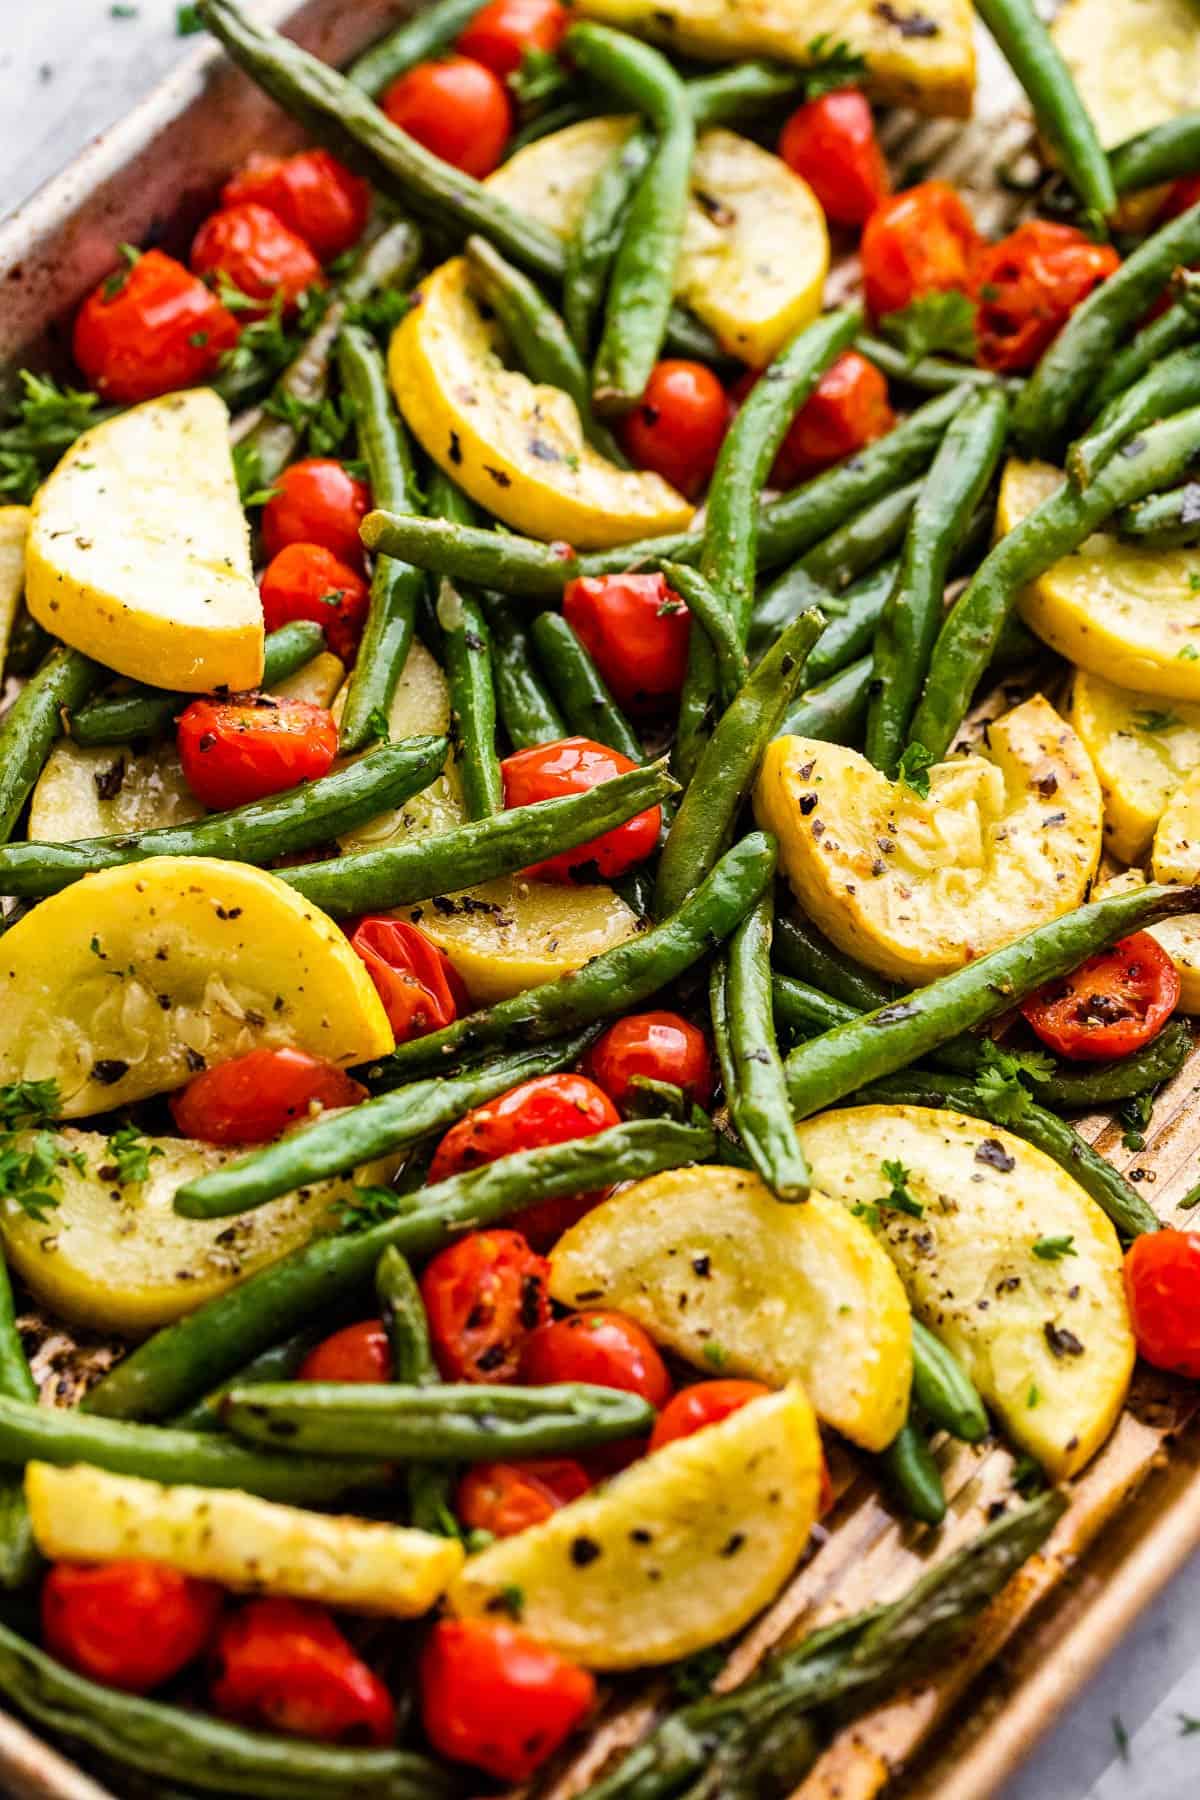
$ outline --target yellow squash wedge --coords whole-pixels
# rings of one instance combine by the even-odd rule
[[[388,1052],[394,1042],[381,1002],[363,964],[337,926],[276,876],[241,864],[199,857],[163,857],[91,875],[41,903],[0,939],[0,978],[5,990],[5,1026],[0,1049],[0,1082],[53,1078],[60,1090],[60,1117],[87,1117],[181,1085],[200,1067],[231,1059],[261,1045],[296,1045],[345,1066]]]
[[[262,677],[263,614],[251,567],[249,534],[233,467],[225,404],[211,389],[198,389],[145,402],[83,433],[62,459],[35,496],[27,553],[26,599],[30,612],[47,630],[122,674],[166,688],[195,691],[252,689]]]
[[[1165,806],[1154,836],[1151,861],[1153,878],[1156,882],[1193,884],[1200,879],[1200,769],[1196,768],[1175,791]]]
[[[726,351],[757,368],[766,365],[790,337],[819,314],[829,261],[829,243],[823,213],[810,187],[778,158],[750,140],[721,128],[700,135],[692,167],[692,195],[676,279],[675,294],[714,331]],[[487,186],[565,238],[574,230],[594,180],[634,127],[630,118],[610,116],[584,120],[526,146],[488,178]]]
[[[0,506],[0,667],[5,657],[19,603],[24,590],[26,545],[31,512],[27,506]]]
[[[1067,715],[1093,762],[1104,798],[1104,847],[1123,862],[1139,861],[1147,855],[1156,826],[1172,793],[1190,770],[1200,767],[1200,704],[1175,701],[1166,704],[1156,695],[1127,691],[1088,671],[1077,671],[1072,683]]]
[[[563,540],[580,549],[604,547],[685,528],[693,515],[689,503],[656,474],[622,470],[598,454],[584,439],[575,405],[561,390],[535,382],[504,363],[504,338],[495,318],[486,317],[469,289],[466,261],[455,257],[423,279],[410,312],[392,335],[388,369],[395,398],[409,427],[433,460],[485,509],[519,531],[547,540]]]
[[[1172,699],[1200,701],[1200,549],[1158,550],[1122,542],[1110,533],[1097,532],[1023,591],[1019,605],[1022,619],[1051,647],[1082,668],[1130,690]],[[997,530],[1007,532],[1055,490],[1065,477],[1049,464],[1010,461],[1006,468],[998,501]]]
[[[722,1165],[668,1171],[626,1188],[594,1209],[559,1240],[551,1255],[551,1293],[566,1306],[606,1306],[632,1316],[660,1343],[709,1373],[716,1369],[781,1386],[795,1379],[803,1383],[819,1418],[868,1450],[882,1450],[899,1431],[907,1412],[911,1374],[910,1313],[901,1284],[870,1232],[830,1197],[815,1190],[805,1205],[781,1207],[756,1175]]]
[[[1123,1285],[1121,1250],[1113,1226],[1087,1194],[1049,1157],[1013,1135],[957,1113],[906,1106],[871,1106],[827,1112],[797,1127],[816,1182],[848,1206],[871,1206],[890,1190],[884,1160],[904,1165],[907,1195],[923,1209],[921,1217],[880,1206],[876,1235],[895,1263],[916,1316],[957,1356],[1013,1441],[1034,1456],[1055,1481],[1082,1468],[1108,1436],[1122,1408],[1136,1356]]]
[[[508,1606],[519,1591],[521,1625],[533,1636],[581,1664],[602,1671],[666,1663],[715,1643],[744,1626],[783,1586],[807,1544],[818,1503],[822,1451],[813,1410],[798,1385],[749,1404],[721,1423],[667,1446],[631,1466],[601,1489],[570,1503],[543,1523],[496,1543],[468,1561],[448,1592],[449,1608],[459,1616],[486,1617]]]
[[[903,783],[892,783],[855,750],[797,737],[778,738],[769,746],[757,779],[754,802],[759,823],[779,838],[781,866],[806,911],[841,948],[880,972],[915,985],[938,977],[1083,902],[1101,849],[1101,799],[1096,777],[1078,737],[1043,697],[1036,696],[990,725],[986,752],[953,759],[930,768],[927,800]]]
[[[1107,148],[1194,108],[1200,76],[1200,39],[1192,0],[1066,0],[1053,22],[1052,35],[1069,68],[1103,145]]]

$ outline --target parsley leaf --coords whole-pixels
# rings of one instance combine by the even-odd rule
[[[1121,1139],[1124,1148],[1138,1152],[1145,1147],[1144,1128],[1149,1125],[1153,1114],[1154,1096],[1148,1092],[1126,1098],[1116,1109],[1116,1116],[1126,1128]]]
[[[112,1158],[116,1179],[122,1186],[144,1182],[149,1178],[151,1157],[161,1157],[164,1153],[160,1147],[149,1142],[134,1124],[130,1123],[117,1129],[107,1139],[107,1149]]]
[[[360,325],[377,336],[386,336],[405,318],[411,306],[411,293],[403,289],[394,287],[384,287],[362,299],[350,303],[346,312],[347,322]]]
[[[97,421],[97,395],[86,391],[61,386],[51,378],[20,370],[21,396],[8,414],[0,433],[0,492],[9,500],[27,503],[47,471],[84,430]]]
[[[729,1352],[719,1343],[710,1341],[704,1345],[702,1353],[705,1361],[711,1366],[719,1370],[726,1367],[729,1359]]]
[[[176,13],[176,35],[182,37],[197,34],[205,29],[203,20],[200,15],[198,8],[194,3],[177,4]]]
[[[924,1206],[912,1196],[907,1185],[912,1173],[898,1160],[885,1160],[882,1164],[882,1174],[891,1183],[889,1193],[876,1202],[877,1206],[901,1212],[918,1219],[924,1217]]]
[[[1033,1256],[1045,1261],[1056,1261],[1076,1254],[1072,1233],[1056,1236],[1045,1236],[1036,1241],[1032,1247]]]
[[[570,83],[570,77],[556,54],[536,46],[528,45],[523,49],[520,66],[507,77],[507,85],[518,106],[524,108],[536,107],[563,92]]]
[[[405,1201],[391,1189],[379,1186],[354,1187],[350,1197],[335,1204],[334,1210],[339,1219],[340,1230],[346,1233],[356,1233],[368,1230],[373,1226],[394,1219],[404,1208]]]
[[[1182,724],[1181,718],[1169,710],[1147,709],[1133,713],[1133,722],[1138,732],[1151,733],[1164,732]]]
[[[974,1081],[975,1092],[990,1117],[1002,1124],[1015,1123],[1025,1116],[1034,1101],[1026,1082],[1043,1082],[1049,1079],[1055,1066],[1053,1058],[1039,1050],[1007,1051],[985,1036],[980,1041],[981,1064]]]
[[[242,505],[246,508],[266,505],[280,490],[274,486],[263,486],[262,481],[260,455],[256,446],[247,439],[233,446],[232,453],[233,463]]]
[[[965,294],[955,291],[929,293],[921,296],[906,307],[886,315],[881,322],[882,333],[900,346],[911,367],[928,354],[941,352],[967,361],[974,361],[977,351],[975,309]]]
[[[0,1128],[6,1131],[44,1124],[56,1118],[60,1104],[60,1096],[57,1083],[51,1079],[40,1081],[19,1081],[0,1088]]]
[[[68,1152],[54,1132],[40,1129],[24,1145],[8,1133],[0,1141],[0,1197],[14,1201],[28,1217],[40,1224],[46,1223],[61,1199],[59,1169],[68,1164],[84,1167],[81,1154]]]
[[[930,791],[928,770],[937,760],[923,744],[913,742],[905,750],[900,759],[898,771],[899,779],[921,798],[928,799]]]
[[[844,41],[833,37],[832,33],[823,33],[812,39],[806,47],[806,55],[810,60],[810,66],[803,72],[804,99],[811,101],[842,88],[859,85],[866,74],[865,59]]]
[[[367,730],[374,739],[383,743],[391,743],[389,719],[383,708],[379,706],[372,709],[368,716],[367,723]]]

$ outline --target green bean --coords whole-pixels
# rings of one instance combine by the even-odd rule
[[[435,4],[425,7],[390,30],[359,55],[346,71],[346,79],[372,96],[377,96],[398,77],[422,62],[449,48],[481,9],[484,0],[436,0]]]
[[[314,781],[225,812],[204,815],[198,820],[119,835],[59,843],[23,842],[0,847],[0,892],[28,896],[55,894],[87,874],[166,855],[219,857],[264,866],[279,856],[323,844],[397,806],[430,784],[443,767],[450,747],[447,739],[424,736],[384,745],[352,763]]]
[[[564,543],[552,543],[436,518],[378,510],[367,514],[360,531],[366,548],[404,558],[435,574],[524,599],[558,601],[567,582],[584,572],[581,558]]]
[[[1142,428],[1200,402],[1200,344],[1183,347],[1155,363],[1142,378],[1113,399],[1083,436],[1075,441],[1068,452],[1066,464],[1069,477],[1076,487],[1086,487],[1126,441]]]
[[[258,1352],[345,1301],[371,1277],[382,1251],[393,1245],[410,1257],[430,1256],[464,1230],[481,1229],[539,1201],[596,1189],[711,1157],[715,1146],[712,1130],[660,1120],[627,1122],[586,1137],[513,1155],[423,1189],[418,1197],[397,1196],[398,1215],[361,1231],[321,1237],[279,1259],[137,1346],[89,1391],[84,1409],[110,1418],[161,1417],[177,1411],[199,1393],[243,1367]],[[625,1002],[619,995],[612,1010],[623,1010]]]
[[[102,666],[74,650],[58,644],[28,680],[0,723],[0,844],[6,844],[52,748],[63,729],[63,717],[82,705],[107,676]]]
[[[1059,1108],[1071,1110],[1094,1110],[1142,1094],[1168,1080],[1179,1072],[1193,1047],[1192,1033],[1184,1019],[1174,1019],[1167,1024],[1150,1043],[1130,1055],[1108,1064],[1097,1064],[1081,1069],[1076,1064],[1057,1068],[1044,1082],[1037,1083],[1037,1094]]]
[[[1190,481],[1181,487],[1152,495],[1137,504],[1124,507],[1117,517],[1116,528],[1122,538],[1144,549],[1167,549],[1189,547],[1200,543],[1200,482]]]
[[[25,1499],[22,1474],[5,1471],[0,1474],[0,1590],[25,1586],[36,1575],[39,1559]],[[24,1404],[37,1404],[37,1387],[27,1362],[16,1325],[12,1291],[3,1254],[0,1248],[0,1395]]]
[[[197,696],[135,684],[122,692],[97,695],[71,716],[70,737],[84,745],[126,744],[137,739],[155,737],[167,730],[178,714]],[[320,625],[300,619],[283,626],[265,638],[262,689],[268,689],[292,675],[316,656],[325,643]]]
[[[792,976],[776,974],[772,978],[772,1001],[775,1014],[789,1030],[808,1038],[850,1022],[860,1016],[860,1009],[851,1006],[807,982]]]
[[[705,877],[721,853],[742,804],[748,794],[766,747],[777,731],[802,680],[805,660],[824,623],[821,613],[812,610],[796,620],[762,658],[753,673],[720,718],[702,752],[662,848],[657,871],[655,909],[660,917],[673,912]]]
[[[867,655],[822,684],[802,693],[780,723],[775,737],[793,735],[842,744],[853,743],[860,734],[865,721],[873,672],[873,659]]]
[[[1089,537],[1111,514],[1184,473],[1200,449],[1200,408],[1193,407],[1152,427],[1122,450],[1081,493],[1065,483],[1003,538],[989,554],[950,613],[939,633],[920,705],[912,723],[909,741],[922,745],[937,759],[953,741],[976,687],[995,651],[1002,629],[1022,589]]]
[[[684,85],[697,129],[732,123],[742,123],[755,112],[803,99],[814,71],[762,60],[746,60],[691,80]]]
[[[537,669],[527,633],[500,597],[488,594],[482,598],[490,630],[497,705],[505,731],[513,748],[520,750],[537,744],[557,742],[567,735],[566,725]]]
[[[442,578],[435,610],[440,652],[449,687],[458,764],[468,819],[482,819],[503,811],[503,785],[497,750],[497,682],[491,630],[477,594],[467,589],[459,589]],[[428,492],[430,512],[453,523],[471,525],[475,514],[471,502],[443,471],[435,467],[430,476]]]
[[[565,322],[579,354],[586,354],[591,344],[596,316],[600,311],[632,198],[649,164],[653,151],[653,137],[645,129],[636,131],[612,152],[592,185],[575,229],[567,243],[563,289]]]
[[[50,649],[52,640],[47,632],[32,617],[23,601],[18,607],[6,648],[2,673],[6,681],[11,677],[23,678],[31,674]]]
[[[923,356],[913,362],[901,347],[867,333],[859,333],[854,348],[890,379],[921,391],[940,393],[965,385],[989,387],[999,384],[1014,394],[1025,385],[1020,378],[1001,379],[992,371],[933,356]]]
[[[672,589],[685,603],[700,627],[716,670],[717,690],[721,705],[729,705],[747,677],[748,665],[739,630],[725,596],[717,591],[702,573],[686,565],[667,560],[659,564],[659,569]]]
[[[881,1455],[880,1464],[900,1503],[911,1516],[922,1523],[935,1526],[941,1524],[946,1514],[946,1501],[941,1475],[924,1433],[911,1414],[898,1435]]]
[[[375,1270],[375,1289],[391,1350],[393,1382],[429,1388],[438,1386],[440,1377],[432,1350],[426,1313],[417,1282],[406,1258],[393,1246],[383,1251]],[[454,1470],[435,1463],[411,1462],[405,1472],[411,1524],[437,1534],[458,1535],[452,1501]]]
[[[532,640],[572,732],[593,739],[636,763],[645,761],[645,753],[635,732],[616,702],[584,646],[561,614],[547,611],[536,616],[531,631]]]
[[[714,1038],[721,1050],[727,1098],[733,1121],[759,1175],[780,1201],[805,1201],[810,1189],[810,1172],[791,1115],[783,1063],[778,1050],[773,1016],[770,953],[773,925],[773,898],[769,888],[732,934],[725,956],[714,961],[712,980],[722,991],[714,1006],[714,1028],[720,1011],[725,1014],[724,1030],[714,1029]]]
[[[775,921],[774,954],[786,974],[813,986],[859,1011],[871,1011],[896,997],[896,988],[842,953],[809,921],[783,914]]]
[[[885,555],[892,544],[902,540],[921,484],[912,482],[865,508],[761,590],[753,607],[747,649],[755,662],[789,621],[811,606],[819,606],[830,621],[812,654],[806,674],[817,683],[836,673],[870,647],[881,610],[894,583],[899,559],[891,558],[844,585],[860,563]],[[832,581],[843,591],[834,593],[826,582]]]
[[[605,110],[588,99],[566,100],[559,105],[533,114],[513,133],[506,144],[506,161],[525,147],[567,127],[597,116]]]
[[[1200,113],[1190,112],[1169,119],[1125,140],[1108,152],[1109,163],[1115,189],[1118,195],[1124,195],[1200,172]]]
[[[854,514],[802,558],[807,573],[835,592],[843,590],[903,543],[912,512],[922,488],[922,480],[915,480],[899,487]]]
[[[1199,897],[1193,888],[1148,886],[1140,890],[1092,902],[1063,917],[1040,926],[917,991],[835,1029],[793,1051],[786,1064],[793,1109],[805,1118],[870,1082],[897,1071],[1016,1004],[1036,987],[1070,972],[1091,955],[1143,925],[1195,909]]]
[[[1042,455],[1057,448],[1091,396],[1093,405],[1100,402],[1092,390],[1101,379],[1125,332],[1137,324],[1163,292],[1176,267],[1200,260],[1200,208],[1199,204],[1161,228],[1128,257],[1121,267],[1080,304],[1041,360],[1015,404],[1012,425],[1018,445],[1025,455]],[[1112,397],[1101,388],[1104,401]]]
[[[1090,393],[1082,415],[1091,421],[1108,405],[1149,371],[1157,361],[1200,338],[1200,321],[1188,307],[1177,303],[1143,328],[1131,342],[1114,356]]]
[[[989,1434],[989,1421],[978,1391],[953,1354],[914,1316],[912,1324],[913,1374],[913,1398],[932,1424],[946,1430],[961,1441],[977,1444]]]
[[[874,642],[875,678],[867,720],[866,753],[870,761],[894,778],[941,624],[945,589],[954,553],[990,483],[1005,447],[1009,405],[1004,390],[994,387],[974,394],[948,429],[914,507],[895,584],[881,614]]]
[[[263,1351],[229,1379],[203,1395],[166,1422],[173,1427],[194,1432],[217,1432],[221,1430],[220,1410],[226,1395],[234,1385],[286,1380],[294,1377],[307,1353],[326,1332],[310,1326]]]

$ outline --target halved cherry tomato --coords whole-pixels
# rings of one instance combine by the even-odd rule
[[[866,223],[860,244],[866,300],[875,318],[909,306],[912,301],[930,292],[965,289],[980,241],[970,214],[960,194],[945,181],[928,181],[904,191],[878,206]]]
[[[170,1679],[207,1648],[216,1630],[225,1599],[217,1584],[189,1577],[169,1567],[145,1560],[127,1560],[97,1566],[60,1562],[51,1566],[41,1589],[41,1621],[44,1646],[64,1664],[95,1681],[133,1693],[147,1693]]]
[[[258,305],[242,309],[251,316],[263,316],[276,296],[281,296],[285,314],[293,314],[304,292],[325,285],[321,269],[308,244],[265,207],[251,201],[215,212],[201,225],[192,242],[189,262],[196,276],[223,276],[233,287]]]
[[[877,138],[870,104],[860,90],[849,88],[829,93],[798,108],[784,124],[777,150],[783,161],[812,187],[830,223],[846,226],[862,225],[891,190],[886,162]]]
[[[234,346],[241,330],[237,320],[183,264],[155,249],[141,254],[131,267],[107,277],[82,304],[74,322],[73,355],[88,382],[107,400],[129,405],[206,380],[215,370],[223,353]]]
[[[1020,1006],[1023,1015],[1041,1041],[1061,1056],[1079,1060],[1106,1060],[1131,1054],[1156,1036],[1176,1008],[1181,992],[1180,975],[1171,959],[1154,938],[1145,932],[1138,932],[1089,958],[1078,970],[1031,993]]]
[[[629,1015],[610,1026],[587,1052],[584,1065],[589,1075],[616,1104],[631,1094],[631,1079],[637,1075],[678,1086],[691,1101],[706,1107],[716,1086],[709,1047],[703,1032],[675,1012],[657,1011]]]
[[[499,1462],[475,1464],[458,1483],[455,1501],[455,1511],[464,1528],[489,1532],[496,1537],[511,1536],[545,1520],[564,1505],[588,1492],[593,1482],[581,1464],[570,1459],[543,1458],[514,1463]]]
[[[628,758],[589,739],[578,737],[536,745],[505,758],[501,764],[506,808],[513,808],[585,792],[637,767]],[[525,878],[566,883],[577,880],[610,879],[626,872],[653,852],[661,825],[661,808],[656,805],[596,838],[536,864],[523,871]]]
[[[284,1598],[254,1599],[225,1621],[215,1646],[211,1701],[218,1714],[247,1725],[326,1742],[384,1747],[395,1742],[395,1712],[388,1689],[355,1652],[323,1606]]]
[[[706,1427],[719,1423],[753,1400],[767,1396],[771,1389],[756,1381],[729,1379],[700,1382],[678,1391],[660,1413],[651,1435],[649,1448],[652,1452],[675,1440],[685,1438]]]
[[[656,364],[639,404],[620,421],[619,432],[622,446],[635,466],[655,472],[688,498],[694,498],[708,485],[730,420],[730,400],[718,378],[704,364],[682,360],[666,360]]]
[[[177,747],[187,786],[204,805],[215,810],[237,807],[326,774],[337,754],[337,728],[328,710],[300,700],[277,700],[257,695],[221,701],[203,699],[191,702],[180,717],[177,728]]]
[[[461,54],[482,64],[500,77],[516,74],[527,51],[552,54],[559,48],[569,23],[569,14],[559,0],[491,0],[476,15],[458,39],[456,47]]]
[[[348,665],[355,659],[369,605],[369,589],[362,576],[321,544],[288,543],[274,556],[261,577],[260,589],[266,629],[271,632],[294,620],[310,620],[322,626],[330,649]]]
[[[291,543],[322,545],[343,563],[361,569],[364,555],[358,529],[372,502],[368,485],[351,475],[341,463],[331,458],[306,458],[290,465],[274,483],[274,494],[264,508],[261,523],[264,546],[270,558]]]
[[[1126,1253],[1124,1269],[1125,1287],[1139,1355],[1153,1366],[1194,1379],[1200,1379],[1200,1233],[1167,1229],[1138,1237]]]
[[[563,597],[563,615],[586,649],[619,705],[637,717],[658,713],[677,701],[686,673],[691,620],[687,607],[661,574],[634,574],[576,578],[567,584]]]
[[[268,209],[309,246],[321,263],[335,258],[357,242],[365,228],[370,208],[370,186],[325,149],[311,149],[281,158],[255,153],[222,189],[221,204],[228,209],[250,201]]]
[[[176,1126],[186,1138],[217,1145],[238,1145],[270,1142],[279,1137],[289,1126],[319,1110],[354,1106],[366,1097],[366,1090],[343,1070],[323,1058],[295,1047],[262,1047],[197,1074],[168,1100]]]
[[[349,929],[351,947],[364,962],[386,1010],[397,1044],[445,1027],[470,1008],[466,989],[446,955],[416,926],[385,915],[367,915]]]
[[[978,361],[986,367],[1005,373],[1032,369],[1077,306],[1121,265],[1113,247],[1094,243],[1074,227],[1036,219],[1025,222],[1000,242],[982,247],[973,261],[969,292],[977,304]]]
[[[368,1319],[350,1325],[324,1339],[310,1350],[298,1368],[295,1379],[302,1381],[341,1382],[372,1384],[390,1382],[393,1377],[393,1362],[390,1342],[380,1319]]]
[[[811,395],[798,412],[777,455],[771,474],[771,484],[786,489],[851,455],[887,433],[895,426],[895,415],[890,404],[886,376],[856,351],[846,351],[823,373]]]
[[[534,1386],[576,1381],[636,1393],[657,1409],[664,1407],[671,1395],[672,1383],[661,1355],[643,1327],[620,1313],[601,1310],[575,1313],[539,1326],[527,1339],[520,1360],[520,1379]]]
[[[504,1782],[521,1782],[531,1777],[587,1716],[596,1699],[594,1677],[517,1628],[498,1620],[443,1620],[435,1625],[426,1643],[420,1666],[423,1724],[432,1745],[441,1755],[480,1769]]]
[[[500,163],[513,123],[512,107],[505,85],[493,71],[468,56],[451,56],[439,61],[420,63],[402,75],[385,91],[379,103],[390,120],[433,154],[478,180],[488,176]]]
[[[444,1379],[496,1383],[509,1382],[515,1377],[524,1343],[531,1332],[551,1317],[547,1290],[549,1264],[532,1250],[523,1236],[514,1230],[498,1229],[474,1233],[441,1251],[428,1264],[419,1281],[434,1355]]]

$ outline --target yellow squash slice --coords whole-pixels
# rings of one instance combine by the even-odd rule
[[[726,1420],[637,1462],[601,1489],[570,1503],[540,1525],[498,1542],[469,1560],[449,1591],[449,1607],[460,1616],[490,1616],[519,1591],[521,1625],[535,1637],[586,1667],[614,1670],[665,1663],[709,1646],[743,1627],[781,1589],[807,1544],[818,1503],[822,1449],[813,1412],[799,1385],[748,1404]]]
[[[924,1209],[918,1220],[906,1212],[879,1208],[877,1235],[901,1275],[914,1312],[957,1356],[1015,1444],[1035,1457],[1053,1479],[1063,1479],[1083,1467],[1108,1436],[1122,1407],[1136,1356],[1123,1285],[1121,1250],[1113,1226],[1086,1193],[1054,1161],[1019,1138],[958,1113],[905,1106],[872,1106],[831,1111],[798,1126],[815,1182],[849,1206],[875,1204],[890,1188],[883,1161],[902,1163],[908,1196]]]
[[[881,1450],[895,1437],[906,1416],[911,1376],[910,1314],[900,1282],[868,1229],[824,1193],[813,1192],[804,1206],[781,1207],[755,1174],[716,1165],[669,1171],[626,1188],[590,1212],[559,1241],[551,1255],[551,1292],[563,1305],[611,1307],[638,1320],[658,1342],[710,1373],[716,1368],[779,1386],[795,1379],[802,1382],[820,1419],[866,1449]]]
[[[197,1070],[265,1045],[296,1045],[345,1066],[388,1052],[394,1040],[381,1003],[365,967],[335,924],[274,875],[233,862],[194,857],[165,857],[93,874],[44,901],[0,939],[0,977],[5,993],[0,1082],[53,1078],[59,1087],[62,1117],[87,1117],[181,1085]]]
[[[202,1489],[113,1474],[87,1465],[60,1467],[33,1461],[26,1470],[25,1487],[35,1539],[46,1557],[97,1563],[144,1558],[237,1591],[283,1595],[366,1613],[403,1618],[419,1617],[435,1604],[464,1562],[459,1541],[412,1529],[351,1517],[331,1517],[232,1490]]]
[[[1100,782],[1104,803],[1104,847],[1123,862],[1141,861],[1148,853],[1155,829],[1170,796],[1188,772],[1200,766],[1200,703],[1164,702],[1157,695],[1127,691],[1088,671],[1078,671],[1072,683],[1068,716],[1091,759]]]
[[[733,132],[716,128],[700,136],[692,166],[692,197],[676,279],[676,295],[714,331],[727,352],[756,367],[765,366],[792,335],[818,315],[830,257],[824,215],[810,187],[776,156]],[[609,116],[582,121],[528,145],[488,178],[488,187],[565,238],[575,229],[594,180],[633,128],[630,118]]]
[[[916,985],[943,974],[1082,903],[1101,849],[1101,798],[1095,774],[1076,734],[1040,695],[990,725],[986,750],[931,767],[927,800],[903,783],[892,783],[855,750],[795,737],[776,739],[767,750],[754,791],[758,822],[779,838],[781,866],[805,909],[839,947],[886,975]]]
[[[1200,702],[1200,549],[1160,550],[1123,542],[1110,533],[1098,532],[1025,589],[1020,601],[1021,617],[1047,644],[1083,669],[1136,692]],[[1065,478],[1050,465],[1012,460],[1006,468],[998,500],[997,529],[1006,533],[1046,498]]]
[[[656,474],[622,470],[598,454],[584,439],[575,404],[561,390],[533,382],[503,361],[503,334],[494,318],[486,317],[469,289],[465,260],[456,257],[423,279],[410,312],[392,336],[389,358],[390,381],[404,419],[429,455],[474,499],[509,526],[545,540],[563,540],[580,549],[604,547],[685,528],[693,515],[689,503]]]
[[[18,606],[24,590],[26,545],[31,511],[25,506],[0,506],[0,666],[5,658]]]
[[[1194,108],[1200,77],[1200,42],[1192,0],[1066,0],[1054,21],[1051,33],[1071,72],[1103,145],[1109,147]]]
[[[1151,864],[1155,882],[1192,884],[1200,880],[1200,768],[1194,768],[1192,774],[1179,786],[1165,806],[1154,837]]]
[[[249,534],[232,462],[226,406],[211,389],[199,389],[145,402],[85,432],[71,447],[35,496],[27,554],[26,599],[30,612],[49,631],[120,673],[155,685],[189,692],[252,689],[262,677],[263,614],[251,567]]]

